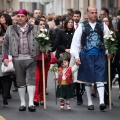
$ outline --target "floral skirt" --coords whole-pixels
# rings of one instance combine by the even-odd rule
[[[73,85],[71,84],[67,85],[59,85],[57,86],[56,97],[59,98],[69,99],[74,97],[73,92]]]

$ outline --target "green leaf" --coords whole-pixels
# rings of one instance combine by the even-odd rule
[[[52,66],[53,67],[49,70],[52,72],[58,72],[58,67],[56,65]]]

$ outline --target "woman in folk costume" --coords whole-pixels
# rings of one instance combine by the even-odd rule
[[[58,84],[56,93],[56,97],[60,99],[60,108],[63,109],[64,107],[65,101],[66,99],[66,106],[67,110],[71,110],[70,103],[70,101],[69,100],[74,97],[73,92],[72,82],[73,84],[72,76],[73,78],[72,74],[78,69],[78,66],[76,65],[72,66],[74,67],[69,67],[69,59],[67,59],[67,58],[63,56],[64,57],[60,57],[59,60],[59,65],[60,67],[58,69],[58,77],[57,75],[56,80],[58,80]]]
[[[111,76],[111,86],[112,84],[112,80],[114,79],[116,72],[116,70],[117,66],[116,68],[118,59],[116,55],[115,54],[111,60],[111,74],[110,72]],[[115,35],[115,31],[112,24],[112,18],[108,16],[107,16],[103,18],[103,22],[108,26],[109,30],[114,32]],[[109,105],[109,92],[108,87],[109,89],[108,85],[108,81],[106,85],[105,83],[105,89],[104,100],[106,105]]]
[[[36,86],[34,98],[34,105],[39,106],[39,102],[40,100],[40,105],[44,105],[44,101],[43,90],[43,78],[42,63],[42,53],[40,52],[41,53],[37,56],[36,57],[37,61],[36,74]],[[51,56],[50,58],[50,53],[46,54],[44,54],[45,66],[45,88],[47,88],[47,80],[48,72],[50,65],[50,60]],[[39,21],[38,28],[39,29],[45,29],[45,21],[41,19],[38,19],[37,22]],[[53,50],[54,52],[53,48],[54,49],[52,45],[53,45],[51,40],[52,51]]]

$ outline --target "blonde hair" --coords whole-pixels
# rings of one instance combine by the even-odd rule
[[[35,24],[35,19],[34,18],[30,18],[28,22],[31,24],[33,24],[32,21],[33,23],[33,19]]]

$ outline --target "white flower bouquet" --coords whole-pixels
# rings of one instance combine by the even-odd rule
[[[51,43],[48,30],[46,29],[40,29],[40,31],[38,31],[36,38],[35,37],[37,44],[38,42],[39,49],[40,47],[41,52],[46,53],[48,53],[51,49]]]
[[[104,43],[105,47],[108,52],[108,53],[115,54],[117,50],[117,41],[118,43],[115,33],[112,31],[108,31],[108,34],[104,35]]]

